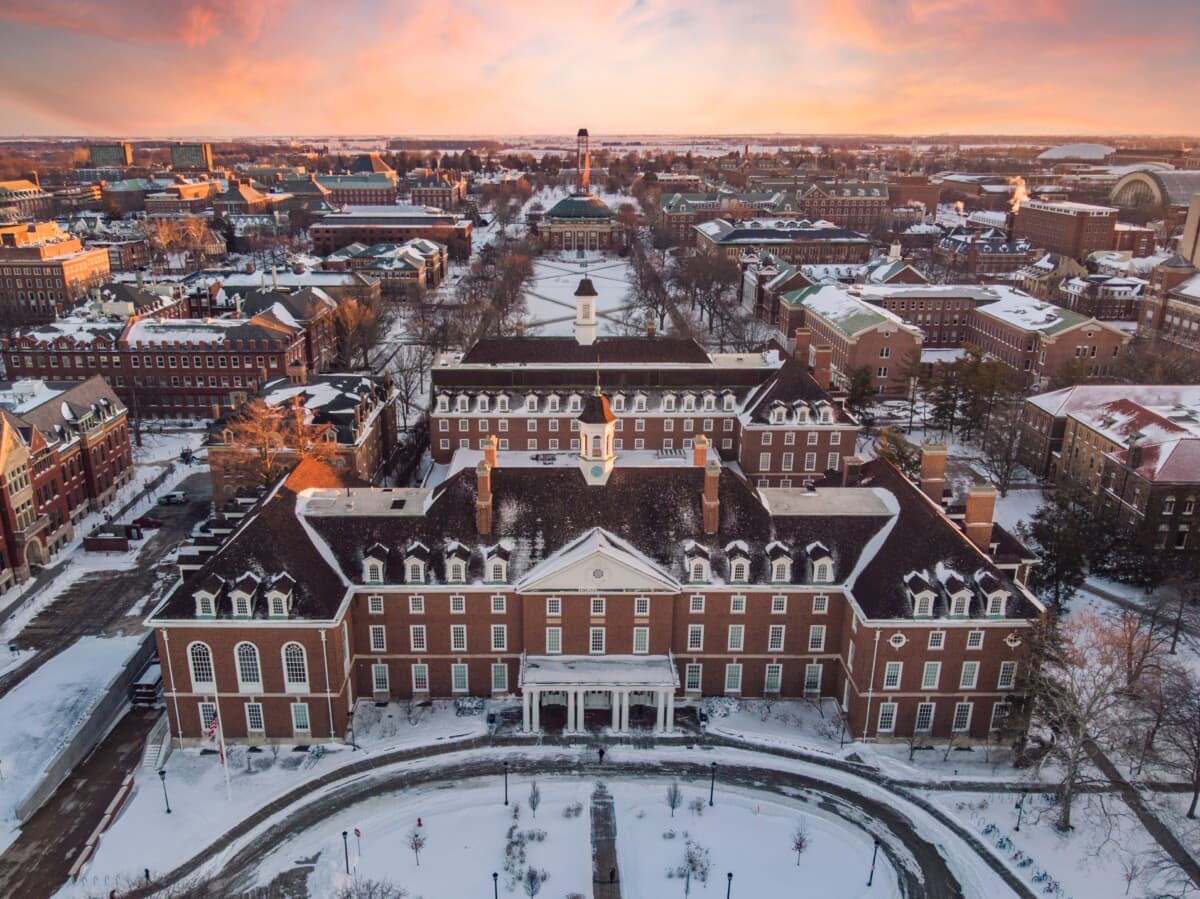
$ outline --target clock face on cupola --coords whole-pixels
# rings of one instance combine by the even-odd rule
[[[615,463],[614,440],[616,418],[607,399],[597,386],[594,393],[586,398],[583,409],[578,418],[580,425],[580,469],[588,484],[598,486],[605,484]]]

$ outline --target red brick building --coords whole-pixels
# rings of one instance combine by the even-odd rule
[[[354,702],[474,696],[520,702],[523,730],[577,732],[598,719],[616,732],[674,730],[676,703],[693,704],[705,696],[829,698],[838,704],[855,739],[981,740],[1007,732],[1021,716],[1020,680],[1031,623],[1044,609],[1022,586],[1029,554],[991,521],[994,490],[972,490],[961,526],[926,494],[943,491],[945,455],[931,454],[920,489],[884,461],[845,460],[844,485],[755,489],[703,447],[677,458],[654,458],[615,451],[615,416],[599,393],[579,412],[583,450],[561,463],[547,464],[536,454],[463,449],[436,484],[410,489],[346,489],[337,478],[317,480],[307,462],[251,516],[193,579],[180,584],[149,616],[158,640],[171,733],[195,745],[219,712],[227,740],[301,742],[343,738]],[[1002,559],[989,556],[993,545],[1016,550]]]
[[[318,255],[327,255],[356,242],[368,245],[387,243],[399,244],[418,238],[424,238],[446,245],[452,259],[467,259],[471,251],[472,221],[456,214],[414,207],[392,206],[353,206],[325,216],[309,228],[314,250]]]
[[[62,314],[91,289],[107,281],[110,273],[109,253],[103,248],[85,249],[79,239],[64,233],[54,221],[40,223],[0,225],[0,317],[7,326],[48,322]]]
[[[46,564],[74,538],[74,527],[86,513],[102,509],[134,475],[125,408],[102,378],[94,377],[81,383],[30,380],[0,383],[0,467],[5,481],[0,493],[0,531],[5,549],[0,556],[0,591],[29,577],[31,566]]]
[[[694,231],[697,249],[703,252],[723,254],[734,261],[746,254],[767,251],[778,258],[791,263],[866,263],[871,254],[870,242],[863,234],[834,225],[827,221],[812,221],[805,219],[783,219],[771,217],[751,220],[736,220],[718,219],[695,226]]]
[[[985,277],[1008,275],[1021,270],[1038,255],[1036,249],[1026,240],[1012,240],[1002,231],[995,229],[980,231],[960,230],[943,237],[934,244],[932,254],[933,260],[953,272]]]
[[[1064,201],[1025,200],[1020,204],[1018,213],[1013,218],[1012,229],[1015,238],[1027,240],[1033,247],[1082,260],[1093,252],[1116,249],[1117,208]]]
[[[317,184],[328,191],[327,200],[336,205],[391,206],[396,204],[398,196],[396,178],[383,173],[363,173],[361,174],[327,175],[317,176]]]
[[[466,199],[467,183],[461,172],[455,170],[426,168],[410,171],[406,177],[409,188],[409,200],[412,204],[431,206],[443,209],[455,209]]]

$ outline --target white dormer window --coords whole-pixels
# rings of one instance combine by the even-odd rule
[[[286,618],[288,613],[287,606],[287,597],[284,593],[273,592],[269,594],[269,615],[273,618]]]
[[[749,563],[744,560],[737,560],[732,563],[730,577],[733,582],[745,582],[748,578]]]
[[[489,562],[489,580],[493,582],[503,582],[506,578],[506,563],[502,560],[497,559]]]
[[[809,422],[810,418],[809,410],[807,406],[799,406],[796,410],[797,423],[805,424]]]
[[[693,411],[695,408],[695,396],[689,393],[684,395],[683,402],[683,407],[684,411]]]
[[[576,394],[572,394],[569,398],[568,411],[573,412],[579,412],[581,408],[581,398]]]
[[[933,595],[927,592],[922,592],[915,597],[915,617],[932,617]]]
[[[772,581],[777,583],[789,580],[789,562],[785,559],[777,559],[772,564]]]
[[[663,410],[667,412],[674,412],[676,407],[676,397],[672,394],[665,394],[663,400]]]
[[[481,395],[478,399],[478,411],[483,413],[490,412],[490,398],[485,395]]]
[[[724,397],[724,411],[733,411],[735,406],[735,397],[731,394],[729,394]]]
[[[785,410],[782,408],[776,408],[771,410],[770,419],[771,423],[780,424],[785,422]]]
[[[367,561],[365,573],[365,580],[369,583],[381,583],[383,579],[382,576],[382,565],[377,561]]]
[[[696,559],[691,562],[690,571],[690,577],[693,582],[704,582],[707,578],[707,565],[702,559]]]
[[[456,399],[456,411],[461,412],[465,412],[469,411],[469,405],[470,401],[468,396],[464,395],[459,395]]]
[[[990,617],[1002,617],[1004,614],[1004,605],[1007,595],[1004,591],[999,591],[988,596],[987,609],[987,615]]]
[[[537,412],[538,401],[536,395],[531,395],[526,396],[525,407],[526,411]]]
[[[813,578],[816,583],[828,583],[831,579],[831,564],[827,561],[819,561],[814,567],[814,574]]]
[[[204,618],[211,618],[215,617],[215,608],[214,597],[207,594],[197,594],[196,601],[197,608],[196,613],[197,617]]]
[[[548,411],[555,412],[559,411],[560,405],[560,398],[556,395],[551,395],[548,399]]]
[[[406,566],[406,580],[411,583],[422,583],[424,580],[424,564],[419,560],[409,560]]]
[[[625,409],[625,398],[623,394],[616,394],[613,398],[612,407],[615,412],[623,412]]]
[[[647,405],[647,400],[646,395],[640,394],[635,397],[635,411],[642,412],[646,411]]]
[[[497,398],[497,410],[502,413],[507,413],[509,410],[509,398],[503,395]]]
[[[710,394],[706,394],[703,399],[703,407],[705,411],[713,411],[716,407],[716,400],[714,395]]]
[[[437,404],[437,411],[442,412],[449,412],[449,398],[444,394],[438,395]]]
[[[965,593],[960,593],[953,596],[951,602],[951,617],[966,617],[968,612],[969,598],[969,594]]]
[[[832,411],[828,406],[821,408],[820,417],[820,422],[823,424],[828,424],[832,423]]]
[[[233,595],[233,613],[235,618],[250,618],[250,597],[245,594],[238,593]]]
[[[465,566],[463,561],[455,560],[450,562],[448,573],[448,580],[454,583],[462,583],[465,579]]]

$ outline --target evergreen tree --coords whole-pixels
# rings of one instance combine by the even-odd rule
[[[1040,556],[1040,562],[1032,568],[1029,580],[1030,589],[1061,611],[1086,577],[1090,547],[1095,529],[1087,491],[1063,485],[1036,511],[1029,522],[1018,527],[1020,536]]]

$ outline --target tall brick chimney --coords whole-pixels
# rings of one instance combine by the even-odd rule
[[[697,467],[704,467],[706,464],[710,442],[706,436],[702,434],[694,436],[693,445],[693,464]]]
[[[703,516],[703,532],[709,535],[716,534],[719,528],[719,480],[721,469],[720,464],[714,460],[706,464],[704,470],[704,490],[702,502]]]
[[[652,317],[647,317],[645,324],[645,329],[646,337],[651,338],[655,337],[656,333],[656,323]]]
[[[832,346],[827,344],[820,344],[815,347],[814,354],[813,378],[822,389],[827,391],[831,388],[832,380]]]
[[[940,506],[943,501],[943,495],[945,483],[945,473],[947,461],[947,449],[945,445],[935,444],[924,444],[921,451],[920,487],[923,493]]]
[[[484,461],[492,468],[498,467],[498,438],[493,433],[486,438],[484,445]]]
[[[964,524],[964,530],[968,538],[982,551],[989,552],[993,527],[993,518],[998,491],[991,485],[971,485],[966,496],[966,508]]]
[[[811,331],[807,328],[795,328],[795,347],[793,355],[795,360],[806,366],[809,360],[809,349],[811,341]]]
[[[492,468],[486,461],[482,461],[476,466],[477,484],[476,517],[477,530],[480,535],[489,535],[492,530],[492,512],[493,506],[490,477]]]

